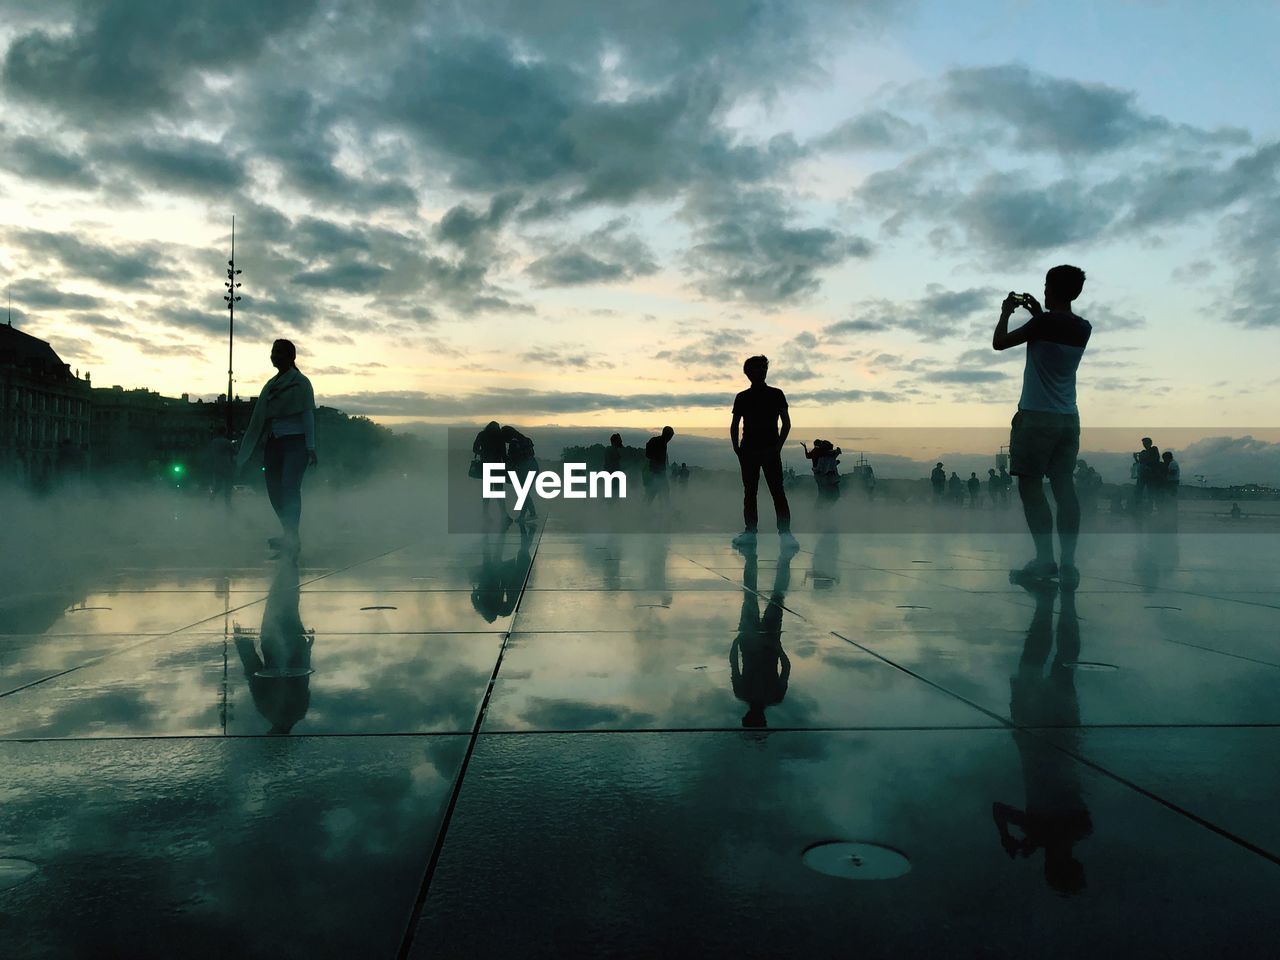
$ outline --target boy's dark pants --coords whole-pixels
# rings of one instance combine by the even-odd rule
[[[760,473],[763,469],[766,483],[773,500],[779,533],[788,531],[790,526],[789,506],[783,487],[783,477],[780,453],[775,447],[756,451],[742,446],[739,456],[744,492],[744,520],[746,530],[756,530],[758,525],[758,514],[757,497]]]

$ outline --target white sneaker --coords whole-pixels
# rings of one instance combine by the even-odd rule
[[[799,551],[800,547],[799,542],[789,530],[780,534],[780,546],[783,553],[793,554]]]
[[[737,547],[748,546],[754,546],[757,541],[757,532],[754,530],[744,530],[733,538],[731,542],[733,546]]]

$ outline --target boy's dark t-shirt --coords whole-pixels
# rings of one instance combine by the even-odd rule
[[[754,451],[768,451],[776,449],[779,439],[778,420],[787,407],[787,401],[784,393],[780,389],[766,385],[754,385],[736,395],[732,413],[742,418],[743,432],[739,447]]]

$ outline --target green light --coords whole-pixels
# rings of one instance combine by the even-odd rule
[[[184,469],[183,465],[179,464],[173,464],[171,469],[173,474],[180,475],[184,473]]]

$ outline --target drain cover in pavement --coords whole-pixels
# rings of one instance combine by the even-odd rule
[[[847,879],[868,880],[879,880],[892,879],[905,875],[911,868],[910,861],[901,852],[885,846],[863,842],[827,842],[810,847],[804,851],[802,858],[805,865],[814,871],[830,876]]]
[[[361,611],[397,610],[397,606],[387,605],[373,605],[361,607]]]
[[[1064,666],[1079,670],[1092,671],[1111,671],[1120,670],[1119,666],[1103,662],[1078,661],[1064,663]]]
[[[0,858],[0,890],[9,889],[23,882],[39,871],[38,865],[25,860],[6,858]]]
[[[305,677],[310,675],[315,672],[313,668],[297,667],[287,667],[285,668],[265,668],[254,673],[256,677],[267,679],[287,679]]]

